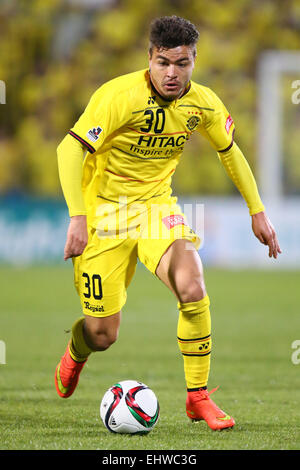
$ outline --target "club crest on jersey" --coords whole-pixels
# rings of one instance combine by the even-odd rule
[[[95,142],[98,140],[99,136],[103,129],[102,128],[98,126],[97,128],[93,128],[88,131],[87,134],[86,134],[90,141]]]
[[[233,120],[231,116],[229,115],[228,115],[225,125],[225,127],[227,134],[229,133],[230,129],[233,124]]]
[[[200,120],[200,118],[196,116],[191,116],[188,120],[186,126],[187,124],[188,129],[192,131],[192,130],[196,128]]]

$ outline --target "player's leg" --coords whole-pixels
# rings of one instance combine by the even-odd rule
[[[202,299],[207,295],[204,279],[203,266],[199,255],[192,242],[185,239],[177,239],[167,249],[161,258],[155,272],[158,278],[164,282],[175,295],[180,303],[195,302]]]
[[[177,334],[179,347],[182,353],[187,389],[187,416],[197,419],[204,419],[212,429],[220,429],[234,426],[234,421],[218,408],[210,398],[207,389],[207,385],[210,367],[211,337],[211,324],[209,299],[205,286],[202,263],[197,251],[200,244],[200,238],[189,228],[184,215],[176,204],[157,211],[151,210],[151,214],[159,215],[151,218],[151,225],[154,220],[155,226],[159,227],[159,237],[150,237],[139,241],[138,256],[148,269],[167,285],[177,298],[179,313]]]
[[[179,314],[177,334],[178,344],[182,354],[187,388],[186,412],[189,417],[195,420],[205,420],[213,430],[229,428],[235,425],[234,419],[222,411],[211,399],[207,390],[207,385],[210,368],[211,340],[211,331],[210,302],[206,291],[201,258],[191,242],[182,239],[173,242],[162,257],[156,270],[156,274],[174,293],[178,301]]]
[[[121,311],[117,312],[117,313],[107,317],[102,318],[100,317],[85,316],[83,326],[83,334],[86,345],[90,348],[91,351],[104,351],[110,347],[113,343],[117,341],[121,319]]]
[[[180,238],[170,245],[162,257],[157,267],[156,272],[157,277],[169,287],[175,295],[178,301],[179,314],[177,332],[178,344],[181,351],[184,363],[185,376],[188,392],[203,387],[207,387],[210,368],[211,338],[211,321],[209,305],[209,298],[206,291],[202,263],[198,253],[191,242]]]
[[[95,233],[93,238],[81,257],[73,259],[75,278],[75,285],[79,294],[84,315],[73,323],[71,338],[64,354],[55,371],[55,384],[57,392],[63,398],[69,397],[74,391],[77,385],[80,373],[90,354],[96,351],[104,351],[117,340],[121,316],[121,309],[126,301],[126,290],[134,274],[136,263],[136,248],[132,242],[125,240],[103,240],[99,241]]]
[[[109,348],[117,339],[120,323],[121,311],[111,316],[102,318],[90,317],[88,316],[79,318],[74,324],[72,328],[72,335],[65,352],[56,368],[55,375],[55,382],[57,393],[63,398],[67,398],[72,395],[77,385],[81,371],[89,356],[92,352],[99,351],[103,351]]]

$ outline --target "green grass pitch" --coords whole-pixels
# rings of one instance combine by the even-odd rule
[[[6,344],[6,364],[0,364],[0,449],[94,449],[117,450],[286,449],[300,449],[300,366],[291,361],[293,340],[300,340],[299,319],[300,290],[299,285],[299,272],[267,271],[226,271],[206,269],[206,282],[211,301],[213,337],[213,350],[209,389],[221,385],[212,397],[220,407],[236,418],[235,429],[221,432],[211,431],[204,422],[191,423],[185,415],[185,388],[182,359],[176,341],[177,311],[176,301],[171,294],[155,277],[139,266],[129,290],[118,341],[107,351],[92,355],[82,372],[79,386],[71,398],[64,400],[56,395],[53,378],[56,365],[66,346],[69,336],[67,332],[81,312],[78,298],[74,288],[71,264],[60,267],[10,268],[0,267],[1,297],[0,338]],[[159,399],[161,411],[159,420],[154,430],[146,436],[128,436],[111,434],[104,427],[99,416],[99,405],[106,388],[123,379],[135,379],[144,382],[154,390]]]

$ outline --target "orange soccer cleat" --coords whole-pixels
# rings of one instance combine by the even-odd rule
[[[235,424],[235,422],[233,418],[222,411],[212,400],[209,395],[218,389],[213,389],[210,393],[205,389],[201,389],[196,391],[189,391],[187,396],[186,405],[186,412],[188,417],[195,421],[201,420],[205,420],[209,427],[214,430],[220,430],[228,428],[232,428]]]
[[[67,398],[71,396],[75,389],[78,383],[80,373],[83,367],[86,362],[86,360],[82,362],[78,362],[74,361],[70,355],[69,348],[69,343],[67,348],[59,363],[56,368],[55,373],[55,384],[56,390],[59,396],[63,398]]]

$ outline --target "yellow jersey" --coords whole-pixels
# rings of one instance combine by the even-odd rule
[[[126,198],[128,204],[139,201],[153,201],[160,196],[169,197],[172,193],[171,182],[185,145],[195,131],[206,137],[217,152],[228,150],[233,143],[234,123],[225,106],[211,89],[191,81],[181,98],[171,101],[165,101],[152,86],[149,71],[146,69],[115,78],[101,86],[92,96],[85,110],[69,133],[84,145],[88,151],[84,160],[82,186],[87,212],[102,202],[119,202],[121,196]]]

